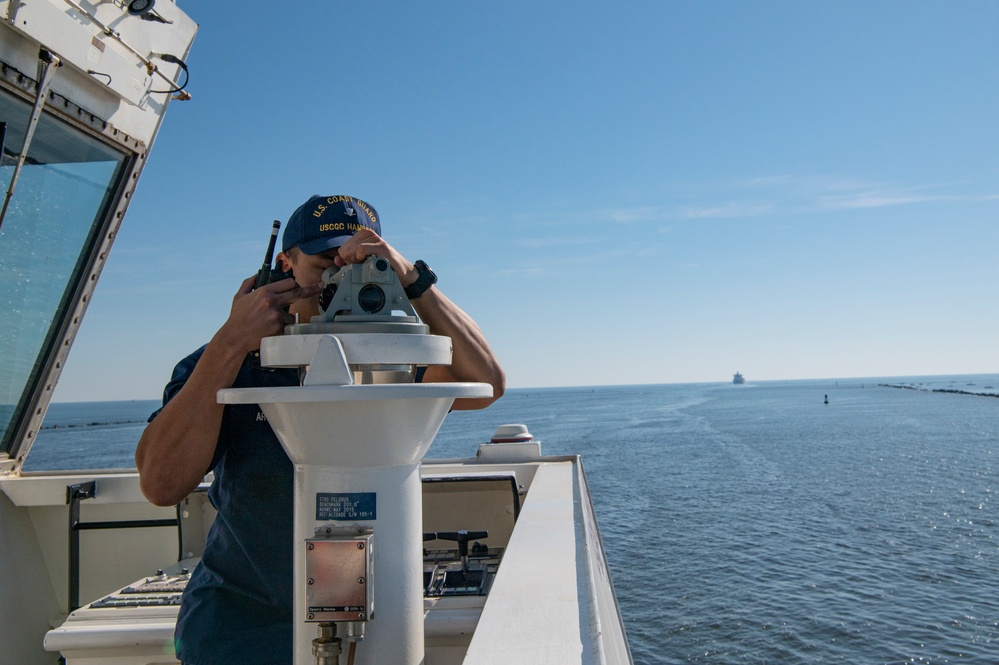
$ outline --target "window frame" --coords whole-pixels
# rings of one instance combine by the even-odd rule
[[[77,255],[77,261],[67,282],[47,332],[0,443],[0,475],[18,473],[37,435],[52,397],[55,386],[111,248],[147,157],[148,150],[144,143],[131,137],[61,95],[49,92],[43,112],[46,117],[62,124],[123,154],[123,159],[115,177],[108,181],[108,195]],[[34,80],[0,61],[0,94],[8,94],[30,105],[34,103]]]

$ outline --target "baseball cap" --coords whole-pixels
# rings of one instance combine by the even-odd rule
[[[306,254],[317,254],[340,246],[357,231],[363,228],[370,228],[381,236],[380,223],[377,213],[371,205],[354,197],[343,195],[324,196],[314,195],[292,213],[284,230],[282,248],[284,252],[296,246]]]

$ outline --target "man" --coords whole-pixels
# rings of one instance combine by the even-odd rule
[[[217,391],[223,388],[298,385],[297,370],[266,370],[246,361],[248,354],[260,348],[261,338],[279,334],[296,319],[306,323],[317,314],[322,272],[331,266],[361,263],[371,254],[386,258],[404,286],[414,308],[431,333],[452,338],[453,364],[426,368],[423,382],[471,381],[491,383],[494,388],[493,399],[456,399],[454,409],[484,408],[502,395],[506,377],[475,322],[435,287],[436,277],[422,261],[412,263],[380,237],[380,223],[375,209],[363,201],[349,196],[312,197],[292,214],[284,231],[282,251],[277,258],[283,270],[291,269],[295,277],[254,289],[255,277],[246,279],[233,299],[230,315],[208,344],[178,364],[164,392],[164,406],[153,415],[135,450],[142,492],[151,502],[162,507],[177,504],[200,484],[208,470],[215,473],[209,496],[218,513],[199,566],[195,570],[183,598],[175,637],[179,659],[190,665],[289,663],[292,659],[293,467],[256,404],[224,407],[216,402]]]

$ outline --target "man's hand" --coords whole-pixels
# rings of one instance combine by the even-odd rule
[[[388,260],[404,288],[413,283],[418,278],[418,273],[413,264],[409,261],[371,229],[364,228],[358,231],[345,242],[338,250],[338,255],[335,259],[337,266],[343,267],[349,264],[361,264],[370,256],[379,256]]]
[[[259,349],[261,338],[281,334],[285,326],[295,322],[295,317],[287,311],[288,307],[297,301],[317,295],[322,289],[322,283],[303,286],[298,285],[293,278],[289,278],[254,289],[255,277],[250,277],[242,283],[239,290],[233,298],[230,315],[219,331],[224,343],[244,353],[249,353]]]
[[[387,242],[371,229],[364,228],[359,230],[345,242],[338,250],[338,255],[335,260],[338,267],[343,267],[349,264],[363,263],[368,256],[376,255],[389,258],[388,254],[394,251]]]

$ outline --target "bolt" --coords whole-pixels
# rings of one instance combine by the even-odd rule
[[[314,619],[314,614],[312,613],[308,613],[308,619]]]
[[[314,544],[312,543],[308,543],[307,548],[309,550],[313,550],[314,548]]]
[[[309,585],[313,585],[315,581],[314,580],[313,578],[308,578],[307,583]]]
[[[363,612],[358,614],[358,619],[360,620],[364,620],[365,616]]]
[[[363,550],[365,546],[363,542],[358,542],[357,545],[357,549],[362,550]]]
[[[364,584],[365,582],[365,578],[363,577],[359,577],[357,581],[358,581],[358,584]]]

